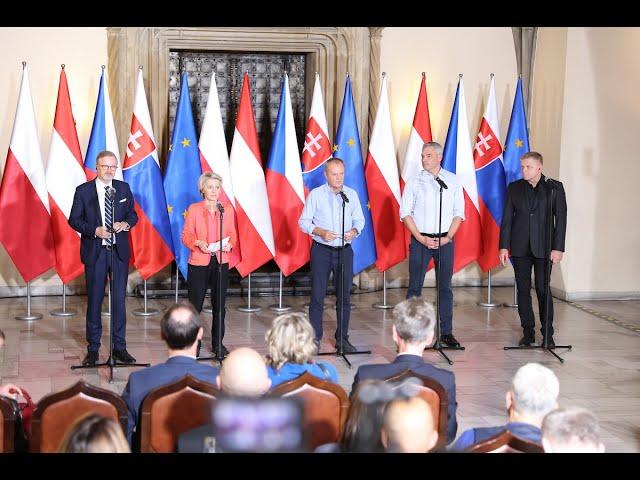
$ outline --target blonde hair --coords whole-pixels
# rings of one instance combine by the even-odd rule
[[[76,421],[68,430],[60,446],[59,453],[130,453],[130,447],[123,433],[121,426],[115,421],[109,418],[93,413],[89,413]]]
[[[267,362],[274,369],[279,370],[285,363],[289,362],[299,364],[307,363],[312,356],[316,353],[317,348],[314,342],[315,336],[314,330],[305,314],[301,313],[289,313],[278,316],[274,319],[272,325],[265,335],[268,347]]]
[[[221,187],[223,182],[222,178],[219,174],[212,172],[205,172],[199,177],[198,182],[198,189],[202,197],[204,198],[204,191],[207,180],[217,180]]]

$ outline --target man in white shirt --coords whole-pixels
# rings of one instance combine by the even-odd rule
[[[453,239],[461,223],[465,219],[463,189],[455,174],[441,168],[443,149],[441,145],[435,142],[427,142],[422,147],[422,170],[407,182],[403,193],[400,209],[400,217],[411,234],[409,261],[409,286],[406,298],[421,296],[427,264],[433,257],[436,267],[440,312],[440,342],[451,347],[460,347],[459,343],[452,334],[452,322],[453,294],[451,288],[451,280],[453,272]],[[439,218],[440,198],[442,190],[442,219]],[[438,257],[440,257],[440,271],[438,271]]]

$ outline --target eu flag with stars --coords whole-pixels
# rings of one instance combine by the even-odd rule
[[[345,170],[344,184],[357,192],[362,207],[365,220],[364,230],[352,241],[353,255],[353,271],[354,275],[376,262],[376,251],[373,226],[365,177],[363,160],[355,109],[351,87],[350,78],[347,76],[342,108],[335,140],[333,156],[344,160]]]
[[[188,207],[193,203],[203,200],[198,190],[198,180],[202,172],[194,122],[188,87],[188,74],[184,73],[181,80],[181,88],[165,174],[163,182],[170,221],[174,252],[178,268],[186,280],[188,273],[187,263],[190,251],[181,241],[181,235]]]
[[[522,81],[519,77],[518,82],[504,149],[503,159],[506,181],[506,185],[522,178],[520,163],[521,156],[530,151],[530,149],[522,89]]]

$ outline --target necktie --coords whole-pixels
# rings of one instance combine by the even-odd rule
[[[108,193],[109,186],[105,186],[105,226],[110,233],[113,227],[113,217],[112,206],[110,197]],[[109,238],[105,239],[108,246],[112,246],[113,244],[111,235]]]

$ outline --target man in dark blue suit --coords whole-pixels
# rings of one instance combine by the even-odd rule
[[[135,363],[135,359],[126,350],[126,318],[125,299],[130,252],[128,231],[137,223],[138,218],[134,208],[134,198],[127,183],[114,179],[117,166],[116,156],[111,151],[102,151],[96,157],[97,178],[76,187],[68,224],[81,234],[80,256],[84,265],[88,300],[86,319],[86,336],[88,343],[88,352],[83,361],[83,365],[96,365],[102,332],[101,312],[108,272],[113,268],[113,312],[113,325],[114,359],[123,363]],[[114,195],[113,212],[110,202],[111,195]],[[112,236],[112,231],[115,235],[115,242]]]
[[[386,364],[364,365],[360,366],[354,378],[352,389],[352,395],[359,381],[367,379],[385,379],[401,373],[408,369],[417,374],[432,378],[441,384],[447,392],[448,400],[447,425],[447,444],[455,439],[457,428],[456,411],[457,405],[455,387],[455,377],[453,373],[433,366],[424,362],[422,356],[424,349],[433,343],[435,323],[435,312],[433,306],[425,301],[420,297],[413,297],[396,305],[393,311],[394,320],[393,331],[393,338],[398,348],[398,355],[392,363]]]
[[[166,362],[132,373],[124,390],[122,396],[128,408],[128,428],[127,435],[130,442],[139,419],[139,410],[144,399],[150,391],[156,388],[176,381],[188,374],[202,381],[214,384],[219,373],[218,368],[198,363],[196,359],[198,346],[203,336],[203,329],[199,315],[193,306],[189,303],[173,304],[165,313],[161,321],[161,334],[168,347],[168,358]]]

